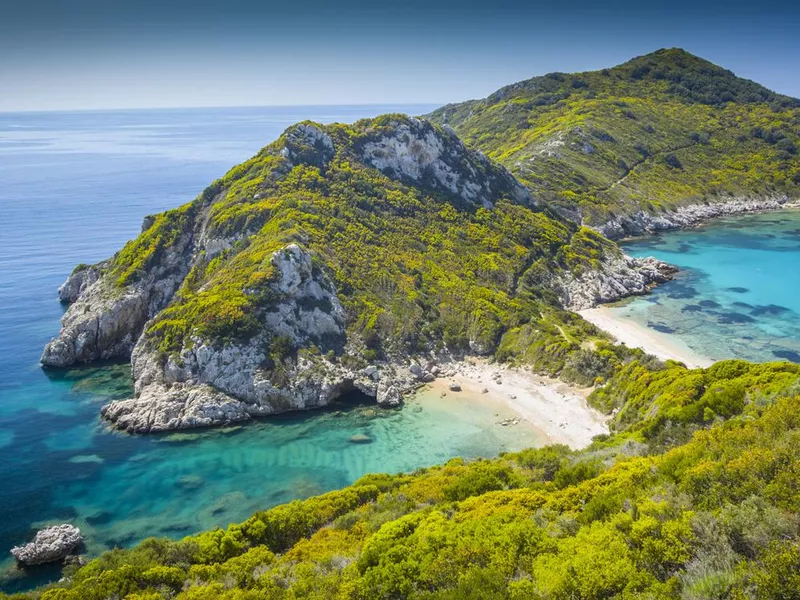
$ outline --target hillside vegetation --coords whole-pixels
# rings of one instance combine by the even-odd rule
[[[341,490],[260,512],[244,522],[177,541],[150,539],[131,550],[115,550],[70,573],[69,581],[11,599],[68,600],[131,600],[402,599],[529,599],[682,598],[793,599],[800,589],[800,458],[795,450],[800,439],[800,366],[787,363],[754,365],[739,361],[723,361],[708,369],[691,371],[673,362],[656,368],[634,361],[590,398],[597,407],[615,412],[613,433],[579,453],[557,445],[469,463],[456,458],[445,465],[405,475],[370,475]]]
[[[47,344],[41,362],[56,367],[94,360],[132,356],[136,397],[112,402],[101,410],[104,417],[124,430],[147,432],[229,423],[289,410],[322,406],[354,387],[385,405],[398,405],[402,394],[432,376],[422,368],[468,354],[514,358],[542,372],[586,384],[607,376],[633,352],[623,349],[607,350],[607,335],[564,309],[646,291],[650,283],[664,280],[666,265],[624,257],[617,246],[590,229],[578,226],[536,200],[505,168],[466,146],[453,133],[423,120],[399,115],[386,115],[349,125],[302,123],[289,128],[279,139],[211,185],[191,203],[146,219],[142,233],[104,263],[77,269],[65,285],[71,302],[60,336]],[[586,358],[595,351],[604,353],[592,362]]]
[[[740,196],[800,195],[800,101],[773,92],[680,49],[666,49],[640,57],[613,68],[574,74],[553,73],[504,87],[485,99],[444,106],[428,115],[434,122],[451,125],[466,142],[509,168],[537,197],[552,203],[577,221],[597,226],[621,215],[631,215],[642,209],[653,214],[685,204],[722,200]]]
[[[119,285],[130,285],[161,245],[167,245],[193,214],[207,210],[206,237],[233,240],[231,247],[209,259],[201,258],[192,269],[171,305],[159,314],[146,331],[146,339],[166,353],[179,351],[190,336],[215,342],[236,341],[251,338],[263,325],[259,316],[272,302],[268,285],[279,275],[269,262],[272,254],[294,242],[311,251],[320,268],[329,272],[347,314],[349,333],[364,340],[370,356],[395,351],[412,352],[443,344],[456,351],[475,346],[493,348],[504,331],[539,314],[537,299],[549,291],[524,286],[526,273],[537,268],[555,272],[586,267],[599,256],[594,233],[579,229],[550,212],[514,198],[516,181],[486,161],[484,173],[469,173],[475,164],[458,165],[466,172],[454,175],[479,181],[496,178],[497,186],[472,199],[438,186],[433,174],[419,173],[419,181],[371,166],[360,153],[364,146],[409,127],[421,127],[420,140],[430,133],[453,144],[454,157],[460,150],[456,137],[439,137],[432,127],[396,114],[348,125],[310,125],[332,142],[332,147],[313,147],[291,130],[252,159],[233,169],[194,203],[157,217],[156,223],[115,257],[112,268]]]

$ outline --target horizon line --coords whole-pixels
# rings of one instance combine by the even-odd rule
[[[122,107],[87,108],[39,109],[0,110],[0,115],[57,113],[100,112],[142,111],[165,110],[194,110],[227,109],[270,108],[289,108],[366,107],[370,106],[381,107],[397,106],[401,105],[408,106],[443,106],[453,102],[407,102],[345,103],[324,104],[316,103],[302,104],[259,104],[225,105],[183,106]]]

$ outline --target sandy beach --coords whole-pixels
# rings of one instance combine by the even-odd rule
[[[585,401],[592,388],[581,389],[572,387],[558,380],[540,376],[524,370],[489,363],[483,360],[472,359],[466,362],[450,365],[438,379],[429,385],[429,389],[450,399],[461,398],[465,401],[489,403],[496,407],[499,427],[533,427],[542,439],[542,445],[549,443],[562,443],[575,448],[582,448],[590,443],[593,436],[608,432],[603,414],[589,407]],[[460,387],[459,391],[450,390],[451,383]]]
[[[709,367],[714,361],[698,354],[677,338],[650,329],[637,323],[630,319],[618,317],[614,314],[613,310],[607,307],[596,307],[578,312],[583,318],[610,334],[618,341],[632,348],[639,348],[664,360],[675,360],[685,363],[689,368]]]

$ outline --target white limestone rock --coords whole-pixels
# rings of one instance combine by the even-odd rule
[[[390,132],[373,141],[364,144],[361,154],[365,163],[391,176],[424,184],[457,197],[464,201],[490,208],[500,197],[506,197],[518,203],[533,206],[535,202],[527,189],[502,167],[492,164],[482,153],[467,149],[455,134],[447,130],[438,130],[430,123],[420,119],[412,118],[393,122]]]
[[[674,266],[651,257],[638,259],[620,253],[616,255],[603,257],[598,269],[587,269],[578,274],[564,272],[557,276],[553,285],[560,296],[561,303],[568,309],[575,311],[593,307],[599,304],[609,302],[633,295],[644,294],[654,285],[670,280],[678,270]]]
[[[161,256],[159,261],[135,284],[121,288],[115,285],[113,274],[101,275],[102,264],[72,273],[58,293],[68,300],[72,303],[62,318],[62,328],[60,334],[45,346],[40,360],[43,365],[53,367],[65,367],[75,364],[107,359],[128,357],[142,332],[146,322],[169,303],[188,272],[191,265],[185,254],[191,249],[192,233],[185,233]]]
[[[165,359],[142,338],[131,355],[136,397],[110,403],[101,409],[102,416],[119,428],[138,433],[190,428],[237,422],[290,410],[303,410],[325,406],[345,392],[356,388],[375,398],[380,405],[394,406],[402,402],[402,392],[413,385],[414,378],[410,372],[394,376],[373,364],[357,372],[324,355],[300,354],[296,361],[286,361],[279,381],[269,363],[267,355],[271,338],[285,335],[297,349],[310,346],[344,348],[347,344],[345,314],[332,283],[325,273],[313,265],[311,253],[295,244],[291,244],[272,255],[271,261],[278,274],[271,286],[277,300],[264,313],[261,332],[245,343],[214,344],[200,339],[190,339],[178,356]]]
[[[102,264],[98,265],[82,265],[78,267],[71,273],[67,279],[58,289],[58,295],[61,302],[66,303],[70,303],[74,302],[90,287],[99,279],[102,271]]]
[[[83,539],[80,529],[69,524],[62,524],[43,529],[38,532],[33,541],[25,545],[12,548],[10,552],[18,562],[24,565],[36,565],[63,560],[80,549],[83,543]]]
[[[330,136],[313,123],[301,123],[287,130],[285,134],[285,145],[281,152],[284,157],[295,164],[303,162],[319,166],[323,166],[331,160],[335,153],[334,143]]]
[[[672,210],[657,214],[641,211],[628,215],[621,215],[595,228],[598,232],[611,239],[619,239],[624,237],[644,235],[659,231],[690,227],[711,219],[731,215],[780,209],[790,200],[787,196],[777,196],[773,197],[741,197],[723,201],[685,205]]]
[[[378,385],[376,395],[376,401],[380,406],[389,407],[399,406],[402,402],[402,395],[399,386],[384,379],[382,379]]]

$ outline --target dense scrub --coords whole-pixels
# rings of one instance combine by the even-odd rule
[[[587,224],[600,224],[617,216],[643,210],[654,213],[688,203],[698,203],[745,195],[787,195],[795,197],[800,193],[800,101],[780,95],[681,50],[671,49],[640,57],[612,69],[574,74],[553,73],[508,86],[482,100],[446,106],[429,115],[435,122],[451,124],[463,139],[513,171],[535,194],[568,212],[577,211]]]
[[[758,365],[728,360],[705,370],[688,370],[676,363],[650,369],[636,361],[593,395],[596,405],[616,410],[614,434],[581,451],[553,446],[467,463],[459,459],[408,475],[369,475],[344,490],[270,509],[242,523],[176,541],[150,539],[131,550],[115,550],[70,573],[68,582],[12,598],[51,600],[137,599],[422,598],[460,599],[497,598],[584,599],[619,598],[797,598],[800,559],[800,458],[795,450],[800,439],[800,367],[786,363]],[[674,423],[692,424],[695,430],[678,444],[670,434]]]
[[[543,371],[559,373],[567,357],[580,347],[572,339],[565,342],[551,324],[562,321],[582,337],[603,338],[597,330],[559,310],[555,292],[535,276],[596,267],[603,257],[620,252],[612,243],[553,214],[549,209],[514,198],[515,188],[523,190],[504,169],[468,152],[455,136],[432,126],[396,114],[348,125],[323,126],[307,123],[294,127],[252,159],[236,167],[188,205],[153,217],[149,227],[115,256],[109,268],[118,287],[136,285],[181,236],[203,237],[225,247],[212,255],[200,251],[175,299],[147,326],[146,340],[165,355],[175,354],[199,340],[221,344],[245,340],[259,332],[277,297],[271,287],[277,276],[270,259],[278,249],[295,242],[313,253],[317,268],[329,274],[347,314],[348,338],[363,340],[365,359],[372,360],[393,354],[437,351],[492,353],[508,330],[541,322],[539,337],[545,344],[563,346],[558,355],[534,356]],[[438,185],[433,172],[422,171],[415,179],[371,166],[364,157],[365,146],[392,135],[421,156],[432,151],[425,143],[443,143],[442,154],[457,161],[453,177],[491,185],[491,192],[471,201]],[[340,353],[341,347],[318,347],[309,350]],[[412,139],[404,132],[409,128],[420,138]]]

